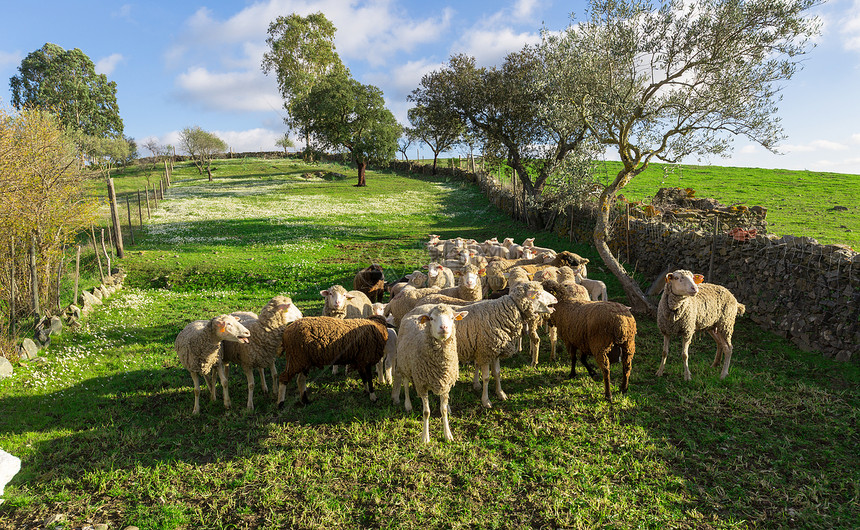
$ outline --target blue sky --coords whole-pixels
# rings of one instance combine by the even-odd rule
[[[175,145],[181,128],[196,125],[219,135],[236,151],[274,149],[274,141],[285,132],[282,104],[274,79],[259,70],[269,22],[280,15],[321,11],[337,26],[336,48],[356,79],[382,88],[389,108],[401,122],[406,124],[407,96],[418,84],[422,75],[442,66],[455,52],[475,56],[480,65],[498,65],[505,54],[538,41],[541,27],[557,31],[569,25],[569,12],[584,13],[584,1],[519,0],[497,1],[360,1],[356,0],[180,1],[148,0],[144,2],[43,0],[39,2],[4,2],[0,49],[0,106],[10,106],[9,81],[26,55],[50,41],[66,49],[79,48],[95,62],[97,70],[118,83],[118,102],[126,133],[141,144],[149,138]],[[860,173],[860,0],[831,0],[815,10],[825,23],[816,48],[804,58],[803,69],[784,87],[780,113],[787,138],[781,146],[782,155],[774,155],[740,137],[730,157],[687,162],[735,166]]]

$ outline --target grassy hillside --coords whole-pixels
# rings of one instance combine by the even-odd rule
[[[569,380],[567,360],[550,362],[548,340],[542,341],[540,365],[532,369],[525,353],[502,363],[502,386],[510,398],[485,411],[471,385],[472,368],[464,367],[451,396],[453,443],[442,443],[437,397],[431,398],[431,444],[420,444],[421,415],[393,405],[384,385],[375,404],[369,402],[358,379],[322,369],[309,374],[311,405],[295,405],[296,385],[288,387],[288,406],[280,412],[257,388],[255,413],[244,412],[246,389],[241,369],[231,369],[230,388],[234,409],[202,399],[200,417],[193,417],[191,378],[177,360],[172,341],[188,321],[236,310],[258,311],[274,294],[288,292],[307,315],[319,315],[323,303],[318,292],[334,283],[349,284],[356,269],[376,260],[392,279],[427,262],[420,243],[427,235],[522,238],[534,234],[542,245],[575,251],[599,262],[591,249],[532,231],[504,217],[472,187],[438,179],[369,172],[367,188],[355,188],[352,170],[331,166],[305,167],[295,161],[218,161],[215,183],[199,177],[193,168],[178,167],[170,193],[120,264],[128,271],[127,286],[90,317],[81,331],[57,337],[42,361],[17,365],[13,376],[0,382],[0,447],[22,459],[24,468],[6,488],[0,511],[0,529],[39,528],[55,513],[66,517],[58,528],[78,528],[107,521],[111,528],[326,528],[554,527],[741,528],[767,527],[854,528],[857,522],[860,463],[857,420],[860,369],[802,352],[744,319],[737,324],[731,374],[722,382],[710,365],[715,347],[707,335],[695,339],[690,351],[691,382],[682,380],[677,341],[673,343],[665,377],[655,378],[662,341],[654,322],[641,318],[629,394],[606,404],[599,384],[583,376]],[[614,298],[622,291],[596,264],[588,274],[606,281]],[[136,189],[138,174],[117,177],[119,192]],[[619,368],[613,365],[613,389],[617,388]]]

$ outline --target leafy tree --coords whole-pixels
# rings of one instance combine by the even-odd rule
[[[107,180],[110,176],[111,171],[117,166],[122,164],[130,157],[130,144],[126,138],[107,138],[90,135],[78,135],[75,140],[81,153],[84,155],[90,168],[100,173]]]
[[[358,169],[358,186],[366,186],[365,170],[368,163],[385,164],[394,157],[398,138],[401,134],[401,127],[392,114],[385,106],[382,91],[374,86],[361,84],[341,70],[330,74],[314,86],[308,94],[297,102],[294,108],[296,117],[305,125],[304,132],[320,143],[322,148],[335,150],[344,149],[348,150]]]
[[[288,148],[295,147],[295,144],[286,132],[282,137],[281,137],[275,142],[277,146],[283,148],[285,156],[287,154]]]
[[[409,160],[408,150],[416,140],[413,130],[400,124],[399,125],[402,131],[400,137],[398,138],[396,150],[402,154],[405,161],[408,162]]]
[[[302,122],[296,120],[294,105],[308,94],[315,84],[333,71],[347,71],[335,50],[334,39],[336,28],[320,11],[303,17],[295,13],[285,17],[281,16],[269,24],[267,43],[270,50],[263,55],[262,71],[267,74],[274,71],[277,77],[279,89],[285,101],[284,107],[288,112],[287,124],[296,129],[306,128]],[[306,148],[310,148],[310,138],[306,135]]]
[[[607,244],[610,208],[617,192],[646,168],[653,159],[674,163],[689,155],[723,154],[729,149],[731,136],[742,135],[772,151],[783,136],[777,112],[780,85],[791,78],[819,27],[817,19],[807,17],[807,11],[819,0],[693,0],[663,0],[657,10],[638,0],[591,0],[589,17],[570,26],[559,37],[546,33],[543,46],[553,78],[569,108],[582,118],[589,132],[603,145],[616,150],[623,166],[615,177],[601,192],[599,203],[601,213],[593,237],[600,256],[622,284],[635,311],[653,313],[655,309],[613,255]]]
[[[226,143],[217,136],[204,130],[198,126],[184,128],[180,134],[180,143],[183,150],[189,154],[198,170],[198,174],[202,174],[204,166],[206,168],[209,181],[213,180],[211,169],[211,161],[214,155],[218,153],[223,153],[227,148]]]
[[[547,112],[548,108],[555,99],[555,89],[547,80],[542,56],[537,48],[527,47],[522,50],[508,55],[501,67],[481,68],[476,67],[474,58],[456,54],[451,58],[447,67],[424,76],[419,87],[409,97],[420,108],[449,109],[455,112],[463,123],[467,124],[472,138],[483,138],[485,154],[494,155],[505,162],[514,169],[530,201],[539,202],[544,187],[550,177],[569,154],[586,146],[586,131],[582,123],[560,112]]]
[[[61,258],[64,246],[73,243],[76,234],[97,219],[99,207],[97,199],[87,192],[86,182],[89,177],[82,169],[75,146],[62,129],[56,116],[40,109],[26,109],[11,114],[0,109],[0,266],[5,280],[10,277],[9,272],[12,265],[19,271],[26,270],[27,250],[31,241],[35,242],[39,279],[38,294],[41,308],[58,305],[56,298],[57,289],[50,286],[51,281],[56,279],[56,266]],[[26,275],[15,275],[16,308],[30,307],[25,302],[31,289]],[[10,300],[10,281],[1,281],[0,286],[0,300]]]
[[[96,74],[93,62],[79,49],[66,50],[54,44],[46,43],[43,47],[26,55],[18,69],[19,74],[10,79],[13,107],[19,110],[28,107],[38,107],[56,114],[63,128],[87,135],[110,137],[122,137],[123,123],[120,117],[116,97],[117,85],[103,74]]]
[[[408,117],[412,126],[411,131],[412,136],[419,139],[429,147],[434,154],[432,174],[436,175],[438,157],[440,153],[449,149],[457,143],[461,137],[465,128],[457,112],[442,101],[432,100],[408,110]]]

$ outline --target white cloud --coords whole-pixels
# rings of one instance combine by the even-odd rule
[[[760,151],[757,145],[753,144],[747,144],[737,151],[741,154],[755,154],[759,152],[761,152]]]
[[[517,0],[513,8],[514,15],[518,18],[529,18],[532,16],[538,5],[538,0]]]
[[[780,151],[787,153],[813,152],[824,151],[841,151],[849,149],[845,144],[826,140],[815,140],[806,144],[786,144],[780,147]]]
[[[21,61],[22,61],[23,57],[20,51],[10,52],[0,51],[0,69],[10,67],[15,67],[19,66]]]
[[[111,75],[119,63],[125,60],[122,54],[114,53],[107,57],[101,59],[95,63],[95,71],[100,74]]]
[[[256,128],[243,131],[227,131],[215,130],[209,131],[224,141],[234,153],[282,150],[276,146],[275,142],[284,135],[283,131],[278,131],[262,128]],[[179,154],[181,131],[176,130],[160,135],[154,135],[143,138],[138,145],[142,146],[153,138],[158,145],[171,145],[176,147]],[[300,145],[299,139],[294,138],[295,144]],[[141,153],[147,155],[149,153]]]
[[[527,44],[533,45],[540,43],[541,39],[540,35],[536,33],[516,33],[510,28],[498,28],[496,29],[476,29],[469,31],[465,37],[455,43],[451,50],[455,52],[461,52],[474,57],[478,66],[488,66],[499,65],[504,57],[509,53],[520,50]]]
[[[277,91],[274,79],[265,77],[260,71],[238,71],[222,73],[212,72],[202,67],[192,67],[178,77],[176,82],[180,99],[213,110],[240,111],[276,111],[282,107],[282,101]]]
[[[851,137],[851,143],[858,144],[860,144],[860,134],[853,134]]]
[[[840,16],[841,20],[839,24],[840,32],[843,36],[843,45],[847,50],[856,51],[860,51],[860,0],[854,0],[851,6]]]

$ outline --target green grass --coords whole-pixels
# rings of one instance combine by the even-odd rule
[[[545,339],[537,369],[522,354],[503,363],[503,386],[510,398],[485,411],[470,384],[471,370],[465,367],[451,395],[454,443],[443,443],[437,398],[431,398],[431,444],[420,444],[421,414],[393,406],[385,385],[372,405],[355,377],[318,369],[310,375],[310,406],[295,405],[293,385],[284,411],[257,393],[255,413],[244,412],[245,382],[240,370],[233,369],[230,380],[233,411],[203,399],[200,417],[192,417],[191,379],[176,359],[172,340],[188,321],[234,310],[259,310],[273,294],[288,292],[307,315],[318,315],[323,303],[317,292],[334,283],[348,284],[356,268],[377,260],[393,278],[426,262],[420,243],[428,234],[523,238],[535,232],[504,217],[470,186],[428,177],[369,172],[367,188],[354,188],[354,172],[333,165],[310,168],[347,173],[348,180],[304,180],[306,169],[287,161],[218,161],[215,183],[199,178],[193,168],[178,167],[169,195],[121,264],[128,271],[127,286],[90,317],[81,331],[56,338],[42,363],[18,364],[14,376],[0,382],[0,447],[22,459],[23,469],[7,487],[0,510],[0,528],[34,528],[54,513],[66,514],[65,529],[106,521],[114,528],[305,528],[598,527],[621,528],[856,528],[860,497],[857,423],[860,370],[856,364],[838,364],[799,350],[742,318],[737,325],[731,375],[723,381],[709,365],[716,347],[707,335],[696,337],[690,350],[692,382],[682,380],[677,341],[673,343],[665,377],[655,378],[662,342],[655,323],[641,317],[629,394],[604,403],[601,385],[583,376],[570,380],[566,361],[550,362]],[[565,242],[549,234],[537,234],[539,244],[575,251],[599,262],[591,248]],[[596,266],[589,274],[608,282],[611,298],[622,296],[617,284]],[[618,366],[613,366],[613,389],[617,388]]]

